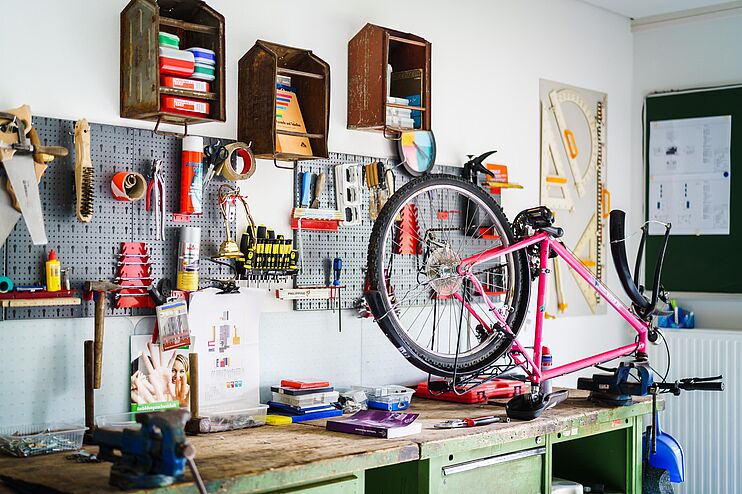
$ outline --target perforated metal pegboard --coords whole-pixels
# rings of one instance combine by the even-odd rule
[[[57,159],[51,163],[40,184],[41,199],[49,242],[47,246],[33,246],[23,219],[19,220],[5,244],[2,255],[5,272],[16,284],[44,284],[46,253],[52,248],[57,252],[63,269],[68,269],[72,288],[80,291],[85,280],[114,279],[117,273],[117,259],[121,242],[130,241],[144,242],[149,246],[154,280],[166,277],[175,282],[178,243],[181,225],[201,226],[201,257],[200,278],[204,287],[206,278],[227,276],[227,269],[204,259],[216,254],[223,237],[223,222],[216,200],[219,178],[213,179],[204,196],[204,215],[191,217],[190,223],[175,223],[171,212],[179,210],[179,192],[181,149],[180,138],[157,135],[147,130],[91,123],[91,157],[94,169],[95,198],[93,220],[88,224],[78,221],[75,214],[74,171],[75,156],[73,135],[74,121],[34,116],[33,123],[43,144],[64,146],[71,151],[68,157]],[[166,201],[165,240],[156,240],[154,211],[145,211],[145,199],[135,202],[118,202],[113,197],[110,185],[113,175],[120,171],[136,171],[145,175],[148,166],[154,158],[162,159]],[[6,308],[4,318],[11,319],[90,316],[93,311],[92,303],[83,302],[83,306],[26,309]],[[138,315],[153,314],[153,309],[114,309],[111,296],[106,315]],[[205,136],[204,145],[217,140]]]
[[[302,268],[296,279],[296,286],[329,284],[332,280],[332,262],[335,257],[340,257],[343,262],[341,281],[346,287],[342,292],[342,308],[347,309],[355,308],[357,300],[362,296],[365,277],[368,245],[373,225],[368,209],[369,191],[362,180],[361,225],[339,228],[338,232],[317,232],[301,231],[302,257]],[[397,190],[411,180],[410,176],[401,171],[396,160],[348,154],[331,153],[328,159],[297,162],[294,173],[294,205],[300,204],[301,178],[303,172],[319,173],[324,172],[327,178],[325,189],[320,197],[319,208],[336,208],[336,197],[334,172],[337,165],[353,163],[360,166],[379,161],[393,169]],[[420,256],[398,256],[395,260],[396,281],[395,290],[400,293],[410,290],[417,284],[416,279],[417,263]],[[325,310],[333,308],[324,300],[297,300],[294,304],[295,310]],[[457,167],[436,165],[432,172],[460,175],[461,169]],[[473,255],[485,243],[477,240],[467,239],[467,247]],[[410,298],[407,303],[414,305],[420,301]],[[429,211],[419,211],[419,215],[428,215]],[[500,197],[496,194],[495,199],[499,202]],[[294,243],[298,245],[298,237]]]

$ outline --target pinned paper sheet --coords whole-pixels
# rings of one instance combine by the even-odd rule
[[[189,324],[199,358],[199,399],[202,407],[207,408],[235,403],[245,403],[251,405],[259,403],[259,371],[258,328],[262,304],[266,291],[257,289],[240,288],[240,292],[233,294],[219,294],[215,288],[192,293],[189,311]]]
[[[721,116],[650,122],[649,165],[649,219],[672,224],[671,235],[728,235],[730,222],[731,163],[730,159],[731,137],[731,116]],[[649,233],[653,235],[664,234],[666,228],[656,223],[649,223]]]

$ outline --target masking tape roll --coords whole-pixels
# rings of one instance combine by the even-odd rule
[[[221,166],[221,173],[224,178],[231,181],[245,180],[252,176],[255,172],[256,164],[254,156],[249,146],[242,142],[235,142],[225,146],[228,152],[227,157]],[[242,160],[242,171],[237,171],[234,166],[238,163],[237,156],[234,156],[235,152]]]
[[[0,293],[6,293],[11,292],[14,286],[13,282],[9,277],[5,276],[0,276]]]
[[[118,172],[113,177],[111,183],[111,188],[115,199],[119,201],[131,202],[139,200],[144,197],[146,190],[146,182],[144,178],[140,173],[134,172]]]

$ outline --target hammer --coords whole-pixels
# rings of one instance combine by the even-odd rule
[[[93,385],[94,389],[100,389],[101,385],[104,325],[107,292],[111,291],[120,290],[124,287],[120,285],[103,280],[98,281],[89,281],[85,283],[85,292],[90,293],[97,292],[97,299],[95,305],[94,328],[94,354]]]

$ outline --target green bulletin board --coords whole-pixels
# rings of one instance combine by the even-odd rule
[[[737,266],[737,255],[742,253],[742,147],[742,86],[731,87],[706,89],[651,95],[646,98],[645,111],[645,139],[644,158],[646,178],[645,183],[645,219],[649,218],[649,160],[650,122],[657,121],[728,115],[732,115],[731,142],[731,169],[729,235],[670,235],[661,282],[667,291],[674,292],[742,293],[742,271]],[[662,236],[650,235],[646,246],[645,279],[650,285],[653,278],[657,254],[661,245]]]

